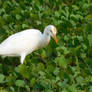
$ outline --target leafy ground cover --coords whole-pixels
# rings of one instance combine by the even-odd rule
[[[7,57],[4,59],[0,58],[0,92],[92,92],[92,0],[39,0],[0,0],[0,42],[1,42],[6,38],[12,34],[28,28],[35,28],[39,29],[43,31],[44,27],[50,24],[51,24],[55,25],[58,31],[57,38],[58,36],[58,44],[54,44],[53,38],[49,45],[45,48],[39,50],[27,56],[25,63],[26,64],[20,65],[19,58],[13,58]]]

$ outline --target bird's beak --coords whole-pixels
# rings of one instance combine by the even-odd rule
[[[58,41],[56,36],[52,31],[53,37],[56,43],[58,43]]]

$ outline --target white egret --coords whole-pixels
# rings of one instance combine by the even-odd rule
[[[51,37],[53,37],[57,44],[57,40],[56,35],[57,31],[55,27],[52,25],[48,25],[44,30],[43,34],[42,32],[41,34],[40,30],[34,29],[28,29],[14,34],[10,36],[6,39],[0,44],[0,55],[3,56],[20,56],[20,60],[21,64],[23,64],[25,57],[29,54],[38,49],[46,46],[49,42]]]

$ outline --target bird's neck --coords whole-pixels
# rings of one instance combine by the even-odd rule
[[[48,35],[45,33],[43,33],[43,35],[42,39],[43,37],[42,41],[42,45],[43,47],[47,45],[48,45],[48,44],[50,40],[50,35]]]

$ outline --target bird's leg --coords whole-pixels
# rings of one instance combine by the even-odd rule
[[[22,65],[24,62],[24,60],[26,56],[25,54],[21,54],[21,58],[20,59]]]

